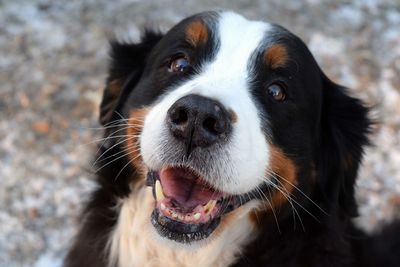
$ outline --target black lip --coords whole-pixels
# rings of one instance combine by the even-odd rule
[[[154,188],[155,183],[157,179],[159,179],[157,172],[153,171],[149,171],[147,174],[146,185],[148,186],[152,186]]]
[[[222,216],[238,208],[253,199],[261,199],[262,197],[258,191],[254,190],[246,194],[240,195],[233,195],[223,200],[222,201],[221,213],[217,215],[214,219],[206,223],[191,224],[179,222],[167,217],[160,213],[157,207],[155,207],[151,215],[151,221],[158,233],[162,236],[174,241],[182,243],[190,243],[194,241],[198,241],[209,237],[213,231],[217,228],[220,223]],[[154,171],[149,171],[147,175],[146,185],[152,187],[153,196],[155,199],[155,183],[159,178],[158,173]],[[258,189],[263,191],[268,189],[269,185],[265,183]]]
[[[157,231],[160,235],[174,241],[182,243],[190,243],[194,241],[198,241],[206,238],[210,236],[212,232],[216,229],[220,222],[220,216],[206,223],[192,224],[188,224],[176,221],[169,218],[161,214],[156,207],[151,214],[151,221],[153,225]]]

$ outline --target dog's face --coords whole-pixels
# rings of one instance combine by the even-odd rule
[[[206,239],[227,227],[234,227],[235,221],[233,214],[246,206],[245,214],[251,218],[255,205],[269,216],[278,208],[282,210],[277,219],[285,218],[284,208],[295,204],[313,207],[318,204],[308,201],[319,183],[322,187],[336,187],[336,183],[322,180],[323,173],[329,169],[323,161],[326,153],[337,153],[332,151],[322,152],[321,146],[335,147],[335,142],[330,140],[335,131],[343,131],[336,121],[335,104],[339,113],[344,112],[344,103],[351,102],[352,109],[357,112],[363,107],[326,78],[302,41],[286,30],[278,26],[262,22],[250,21],[234,13],[226,12],[217,13],[209,12],[189,17],[181,22],[164,35],[148,33],[140,45],[114,44],[114,60],[102,105],[101,119],[103,123],[112,123],[123,117],[128,124],[119,129],[126,133],[127,138],[118,144],[128,154],[126,164],[136,173],[130,182],[131,188],[147,185],[153,187],[154,209],[149,219],[160,235],[171,240],[186,243]],[[361,151],[361,145],[356,150],[343,149],[331,159],[346,158],[343,166],[353,164],[352,171],[356,173]],[[322,121],[329,116],[336,127],[324,125]]]

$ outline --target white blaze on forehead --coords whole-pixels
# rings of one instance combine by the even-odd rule
[[[239,15],[234,13],[223,13],[218,25],[218,33],[220,44],[218,52],[213,62],[206,65],[204,73],[200,75],[202,80],[218,86],[218,90],[207,88],[217,95],[220,95],[226,91],[231,94],[234,89],[238,90],[239,85],[244,90],[248,91],[247,81],[249,77],[249,68],[250,59],[253,54],[262,41],[267,32],[271,27],[267,24],[262,22],[250,21]]]
[[[196,94],[217,100],[223,104],[226,109],[234,111],[237,116],[237,121],[233,126],[233,132],[229,143],[225,145],[225,153],[212,157],[218,159],[210,169],[219,168],[218,174],[223,174],[227,177],[206,177],[213,185],[226,192],[237,194],[245,193],[253,189],[260,184],[265,175],[269,156],[269,150],[266,139],[266,135],[262,130],[260,115],[252,98],[249,83],[251,72],[252,56],[263,41],[264,38],[271,29],[270,25],[262,22],[250,21],[239,15],[231,12],[225,12],[220,15],[216,34],[219,39],[219,47],[214,59],[203,64],[201,72],[184,84],[174,88],[153,107],[145,121],[142,137],[142,155],[145,162],[152,168],[159,169],[162,165],[159,149],[163,146],[160,142],[161,138],[165,142],[165,115],[173,103],[182,97],[189,94]]]

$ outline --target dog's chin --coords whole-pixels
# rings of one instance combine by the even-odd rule
[[[159,235],[172,241],[188,244],[203,240],[205,241],[209,238],[219,225],[224,215],[236,209],[245,203],[251,200],[250,194],[238,195],[232,195],[220,191],[204,181],[201,176],[192,169],[187,167],[169,167],[156,171],[149,171],[147,177],[147,185],[152,187],[155,200],[155,206],[151,216],[151,222]]]
[[[185,244],[190,244],[196,241],[205,240],[213,233],[220,223],[220,217],[209,220],[209,222],[205,223],[186,223],[175,220],[161,213],[159,209],[155,208],[152,213],[151,218],[152,223],[158,234],[163,237],[173,241]]]

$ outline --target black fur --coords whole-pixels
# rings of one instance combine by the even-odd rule
[[[298,168],[298,185],[303,193],[293,192],[294,197],[303,208],[296,204],[299,218],[294,218],[289,204],[278,212],[279,230],[272,215],[268,215],[260,219],[261,228],[257,238],[242,251],[238,261],[231,266],[308,266],[363,266],[400,266],[400,224],[392,224],[376,235],[369,236],[354,227],[351,220],[357,215],[357,206],[354,196],[354,186],[364,147],[368,144],[368,135],[371,123],[368,117],[368,109],[356,98],[349,96],[347,89],[332,82],[322,72],[302,41],[279,26],[276,39],[288,49],[290,58],[297,63],[274,71],[263,65],[261,57],[257,58],[255,65],[257,72],[253,79],[253,96],[259,107],[269,115],[271,128],[264,126],[272,134],[273,142],[289,155]],[[182,39],[182,28],[186,20],[171,30],[167,36],[149,31],[145,33],[141,43],[131,44],[111,43],[111,61],[107,83],[100,109],[100,122],[108,127],[104,136],[110,136],[119,126],[112,127],[114,122],[126,114],[127,110],[154,103],[169,86],[190,78],[198,69],[193,69],[185,78],[167,77],[161,73],[162,59],[182,47],[176,40]],[[126,166],[128,159],[124,157],[117,159],[123,145],[117,145],[114,138],[102,145],[97,156],[101,162],[97,164],[100,170],[97,174],[99,187],[93,194],[82,214],[81,227],[76,240],[65,261],[64,267],[92,266],[103,267],[108,263],[105,254],[107,240],[118,218],[117,199],[125,197],[130,193],[129,184],[138,177],[138,172],[130,165]],[[289,99],[284,103],[275,103],[264,96],[263,88],[280,77],[290,77],[285,81],[293,91],[287,91]],[[217,36],[213,36],[210,42],[201,47],[194,56],[199,67],[201,60],[210,59],[218,48]],[[110,84],[118,79],[120,85],[118,94],[110,93]],[[109,165],[103,168],[105,158]],[[268,78],[263,73],[269,73]]]

